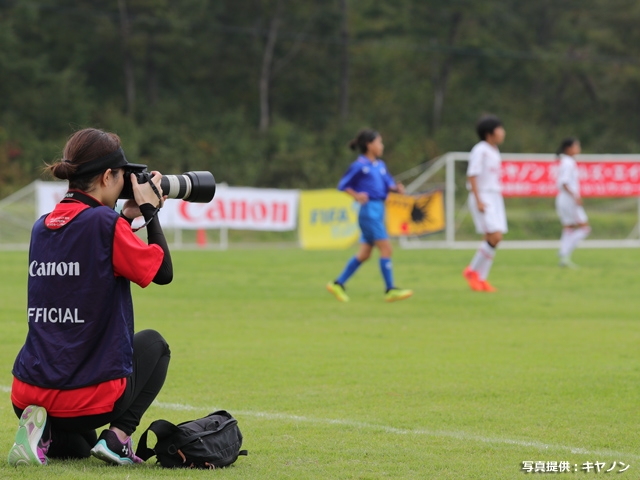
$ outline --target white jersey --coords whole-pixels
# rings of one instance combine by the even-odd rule
[[[501,172],[501,157],[498,148],[491,145],[485,141],[481,141],[473,147],[469,155],[469,160],[467,172],[467,177],[476,177],[476,185],[479,192],[489,192],[502,193]],[[467,182],[467,189],[471,190],[470,182]]]
[[[556,185],[560,193],[567,193],[562,187],[566,185],[573,195],[580,196],[579,175],[577,164],[574,158],[570,156],[562,154],[560,157],[560,161]]]

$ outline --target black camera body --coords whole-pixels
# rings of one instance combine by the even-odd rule
[[[181,175],[163,175],[161,181],[161,186],[163,194],[169,198],[182,199],[189,202],[202,203],[207,203],[211,201],[215,195],[216,187],[215,179],[212,173],[207,171],[195,171],[191,172],[187,172]],[[134,198],[130,175],[134,174],[139,184],[149,182],[153,175],[147,171],[147,166],[140,164],[128,164],[123,167],[124,173],[124,186],[119,196],[120,199],[132,199]]]

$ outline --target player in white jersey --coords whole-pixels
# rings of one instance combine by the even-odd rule
[[[559,266],[574,268],[577,266],[571,261],[571,255],[581,240],[587,237],[591,231],[586,214],[582,205],[582,199],[580,193],[579,174],[577,164],[574,156],[581,152],[581,146],[578,138],[570,137],[564,139],[556,153],[559,157],[559,164],[557,182],[558,193],[555,200],[556,210],[563,227],[560,243],[559,258]]]
[[[473,218],[475,226],[477,232],[484,235],[484,240],[476,252],[472,260],[462,273],[473,291],[495,292],[496,290],[487,280],[493,261],[497,246],[502,239],[503,234],[507,232],[507,224],[504,203],[502,195],[501,172],[501,158],[498,146],[503,143],[506,133],[501,122],[497,117],[491,115],[481,117],[476,126],[476,131],[481,141],[473,147],[470,153],[467,174],[467,187],[469,191],[468,206]]]

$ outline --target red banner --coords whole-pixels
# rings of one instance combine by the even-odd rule
[[[615,197],[640,196],[640,162],[578,162],[581,196],[586,197]],[[507,197],[550,197],[557,195],[556,181],[559,162],[527,161],[512,161],[504,160],[502,164],[502,173],[503,195]]]

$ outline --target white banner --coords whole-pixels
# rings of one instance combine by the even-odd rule
[[[207,204],[186,202],[179,200],[168,199],[160,213],[161,224],[167,228],[190,229],[216,229],[223,228],[253,230],[284,231],[296,229],[299,190],[262,189],[239,187],[230,187],[219,185],[213,200]],[[36,192],[38,217],[53,210],[55,206],[63,197],[67,190],[67,182],[38,182]],[[123,201],[119,200],[119,208]]]
[[[209,204],[193,203],[178,201],[167,201],[161,212],[162,225],[169,227],[184,229],[215,229],[220,228],[279,231],[294,230],[296,226],[299,191],[291,190],[266,189],[218,186],[214,199]]]
[[[47,213],[51,212],[54,208],[56,204],[60,202],[63,198],[68,189],[68,182],[50,182],[36,181],[36,219]]]

